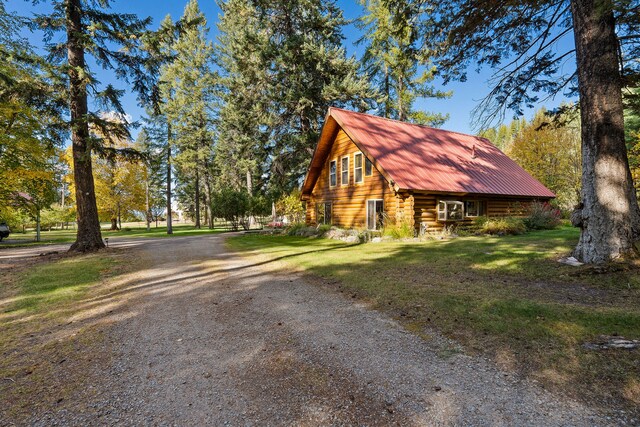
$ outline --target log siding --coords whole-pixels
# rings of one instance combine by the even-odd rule
[[[408,221],[418,234],[421,231],[440,231],[448,224],[470,225],[475,217],[465,217],[463,221],[438,221],[438,202],[442,200],[466,202],[477,201],[482,203],[484,215],[492,217],[523,215],[527,206],[535,199],[531,197],[505,196],[480,194],[459,194],[413,190],[396,190],[378,168],[374,159],[368,159],[373,163],[371,176],[365,173],[367,156],[350,138],[342,129],[338,128],[330,144],[324,163],[310,194],[304,199],[306,203],[306,224],[317,225],[317,205],[324,203],[331,203],[332,209],[331,216],[333,225],[345,228],[366,228],[367,200],[380,199],[384,201],[384,212],[388,219],[399,221]],[[362,182],[355,183],[355,154],[362,154]],[[330,187],[330,163],[336,161],[336,185]],[[343,182],[343,158],[348,160],[348,182]]]

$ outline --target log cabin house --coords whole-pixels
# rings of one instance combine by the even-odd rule
[[[556,196],[486,139],[478,137],[330,107],[302,187],[301,199],[306,202],[306,221],[307,225],[330,224],[345,228],[366,228],[372,230],[381,228],[383,220],[408,221],[418,233],[442,229],[446,225],[470,223],[478,215],[496,216],[517,215],[522,207],[534,200],[547,201]]]

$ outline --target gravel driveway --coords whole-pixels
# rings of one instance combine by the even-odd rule
[[[225,251],[223,235],[209,235],[196,237],[150,240],[130,248],[132,257],[147,268],[129,277],[105,328],[103,351],[111,354],[109,367],[94,367],[84,388],[76,393],[81,405],[42,414],[34,414],[32,425],[247,425],[264,426],[273,425],[532,426],[607,425],[610,421],[575,402],[562,399],[503,371],[482,358],[466,356],[453,343],[432,332],[428,342],[403,330],[395,321],[327,288],[308,283],[299,275],[275,273]]]

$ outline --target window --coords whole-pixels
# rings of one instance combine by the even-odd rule
[[[377,230],[382,228],[383,224],[383,216],[384,212],[383,205],[383,200],[367,200],[367,228],[371,230]]]
[[[438,221],[458,221],[463,220],[463,216],[464,206],[463,202],[457,201],[439,201],[438,206]]]
[[[362,153],[355,153],[354,156],[354,182],[357,183],[362,183],[363,181],[363,157]]]
[[[317,224],[332,224],[332,203],[317,203]]]
[[[341,160],[341,185],[348,185],[349,183],[349,156],[343,156]]]
[[[329,183],[330,187],[333,187],[337,185],[337,162],[336,160],[332,160],[331,162],[330,160],[329,175]]]
[[[465,204],[465,216],[468,217],[476,217],[480,216],[484,214],[483,203],[480,201],[466,201]]]
[[[365,176],[372,176],[373,172],[373,166],[372,162],[368,159],[365,159]]]

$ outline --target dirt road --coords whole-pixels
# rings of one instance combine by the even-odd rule
[[[104,341],[100,350],[110,355],[108,366],[93,366],[87,380],[75,391],[74,404],[44,413],[34,412],[31,423],[37,425],[369,425],[438,426],[443,425],[506,426],[606,425],[610,422],[577,403],[560,398],[496,368],[491,362],[466,355],[453,343],[430,331],[431,339],[426,341],[405,331],[391,319],[297,275],[271,272],[268,265],[258,265],[225,251],[221,235],[130,242],[130,258],[144,269],[120,279],[127,282],[101,303],[110,307],[107,321],[103,322]]]

